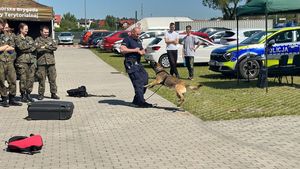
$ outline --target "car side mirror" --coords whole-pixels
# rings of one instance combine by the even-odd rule
[[[269,41],[267,45],[268,47],[272,47],[275,43],[275,40],[273,39]]]
[[[148,34],[146,34],[141,37],[140,38],[141,40],[144,39],[150,38],[150,35]]]

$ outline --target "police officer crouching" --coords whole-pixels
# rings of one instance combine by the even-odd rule
[[[148,84],[148,75],[143,66],[140,62],[141,58],[141,56],[145,54],[145,51],[142,46],[142,42],[138,38],[141,33],[141,29],[136,27],[132,29],[131,34],[131,35],[127,37],[123,40],[120,50],[121,48],[121,53],[125,55],[125,59],[124,62],[125,68],[133,85],[135,91],[135,95],[132,103],[137,106],[140,107],[144,108],[149,107],[153,107],[153,105],[146,102],[144,98],[144,94],[146,91],[145,85]]]
[[[23,105],[15,100],[16,92],[16,71],[14,66],[14,62],[16,58],[15,45],[15,36],[11,31],[9,27],[8,23],[4,22],[5,21],[0,21],[0,22],[2,29],[4,24],[4,33],[0,35],[0,91],[2,99],[2,106],[5,107],[9,107],[9,105],[16,106],[21,106]],[[5,80],[7,80],[8,84],[8,89],[5,85]],[[8,93],[7,88],[9,91],[9,96]]]
[[[39,87],[38,91],[39,97],[38,95],[38,100],[43,100],[44,98],[46,77],[48,77],[49,82],[50,86],[51,98],[54,99],[61,99],[57,95],[56,75],[57,76],[55,65],[55,60],[54,53],[57,49],[57,45],[55,41],[50,37],[49,36],[49,27],[45,26],[42,26],[40,30],[41,36],[37,38],[35,40],[37,52],[37,63],[38,67],[37,74],[39,81]]]

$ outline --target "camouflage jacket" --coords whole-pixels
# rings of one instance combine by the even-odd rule
[[[23,37],[20,35],[18,35],[15,40],[17,52],[17,58],[16,62],[19,63],[35,63],[36,61],[36,53],[35,55],[36,47],[34,41],[30,36]]]
[[[15,36],[16,38],[15,34],[1,34],[0,37],[0,46],[7,45],[11,46],[11,47],[15,48]],[[11,50],[13,51],[8,51],[0,52],[0,61],[7,62],[14,62],[14,61],[16,58],[16,54],[15,50]]]
[[[44,38],[40,36],[41,37],[36,38],[35,43],[37,51],[37,65],[50,65],[55,64],[54,50],[55,52],[57,49],[57,45],[55,41],[51,38],[50,37]]]

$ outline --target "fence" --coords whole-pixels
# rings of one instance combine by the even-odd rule
[[[194,30],[198,30],[205,27],[223,27],[232,29],[236,29],[237,25],[237,24],[236,20],[222,20],[220,21],[191,21],[175,22],[176,28],[176,30],[185,30],[185,28],[187,25],[191,25],[193,29]],[[265,20],[239,20],[239,28],[255,28],[264,29],[265,27]],[[274,20],[270,19],[268,21],[268,29],[271,28],[273,28],[273,21]]]

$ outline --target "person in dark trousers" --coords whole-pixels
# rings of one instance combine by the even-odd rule
[[[3,30],[4,34],[0,35],[0,66],[0,91],[2,99],[2,106],[5,107],[9,107],[10,105],[15,106],[22,106],[22,104],[16,101],[15,97],[16,95],[16,71],[14,66],[14,62],[16,58],[15,45],[15,36],[12,32],[8,24],[6,22]],[[6,87],[5,82],[6,80],[8,84],[8,87]],[[6,45],[6,48],[2,48],[5,47]]]
[[[178,79],[179,77],[179,75],[177,69],[178,50],[177,44],[179,43],[179,35],[176,31],[175,33],[175,25],[174,23],[170,23],[169,31],[165,32],[165,42],[167,45],[167,49],[166,47],[167,52],[168,60],[169,58],[170,68],[170,73],[171,75],[175,75]]]
[[[146,88],[144,86],[148,84],[148,75],[143,66],[140,62],[141,58],[141,56],[145,54],[145,51],[142,46],[142,43],[138,38],[141,33],[141,29],[136,27],[132,29],[131,34],[130,36],[126,37],[123,41],[121,45],[121,53],[125,55],[124,65],[126,70],[133,85],[135,93],[134,99],[133,99],[132,103],[138,107],[146,108],[149,107],[153,107],[153,105],[146,102],[144,98],[144,93],[146,92]]]
[[[193,28],[189,25],[187,26],[186,27],[186,31],[187,35],[184,37],[182,42],[183,44],[183,54],[182,56],[184,57],[187,68],[189,73],[189,77],[188,78],[189,80],[193,80],[194,74],[194,68],[193,70],[194,65],[194,61],[195,51],[199,48],[200,44],[200,43],[199,39],[195,36],[191,34],[191,29]]]
[[[60,99],[58,95],[55,93],[57,93],[57,89],[56,78],[57,76],[55,64],[55,58],[54,53],[57,49],[57,45],[55,41],[50,37],[49,36],[49,27],[45,26],[42,26],[40,32],[41,36],[37,38],[36,39],[35,41],[37,53],[37,65],[38,69],[36,74],[37,74],[39,81],[39,86],[38,91],[39,97],[38,95],[38,100],[43,100],[44,98],[46,76],[48,79],[50,87],[51,97],[53,99]]]
[[[16,38],[16,48],[18,52],[16,63],[17,72],[19,76],[20,80],[20,85],[21,101],[24,102],[34,102],[34,100],[31,96],[31,93],[33,89],[35,71],[36,67],[35,62],[36,64],[36,60],[35,51],[36,51],[35,42],[31,37],[27,35],[28,33],[28,25],[24,23],[20,23],[19,25],[19,29],[20,33],[19,34]]]

